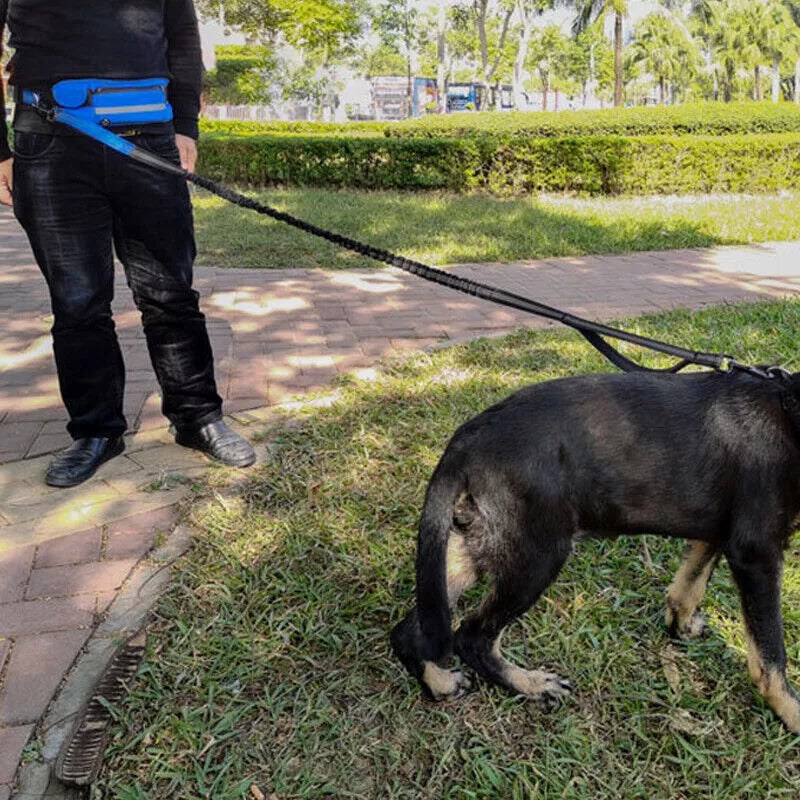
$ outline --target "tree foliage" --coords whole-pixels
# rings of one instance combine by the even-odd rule
[[[269,47],[270,64],[251,65],[244,74],[227,83],[219,69],[208,81],[215,97],[240,100],[264,95],[258,81],[288,82],[284,95],[316,97],[319,105],[333,105],[336,81],[333,74],[347,66],[360,76],[414,73],[436,78],[442,90],[448,81],[472,81],[487,85],[512,82],[516,101],[524,103],[524,92],[550,87],[579,98],[598,97],[621,104],[656,91],[661,102],[674,102],[689,97],[730,100],[770,97],[800,100],[800,0],[660,0],[659,7],[631,29],[627,18],[631,0],[444,0],[445,5],[425,8],[413,0],[196,0],[201,16],[221,20],[227,29],[243,31],[249,41]],[[572,31],[549,29],[553,18],[545,15],[552,7],[571,8]],[[300,55],[288,64],[279,63],[287,45]]]
[[[279,35],[289,43],[312,49],[332,48],[335,44],[351,40],[361,32],[361,17],[365,9],[365,4],[351,0],[197,0],[196,5],[200,14],[206,18],[216,18],[229,28],[240,30],[255,39],[274,42]]]

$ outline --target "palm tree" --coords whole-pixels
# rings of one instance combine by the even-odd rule
[[[662,104],[666,101],[666,83],[674,84],[679,80],[687,84],[696,69],[699,55],[694,44],[681,28],[663,13],[654,12],[645,17],[636,29],[630,48],[631,62],[641,64],[645,70],[655,77],[659,86],[659,99]]]
[[[752,70],[754,78],[754,96],[757,101],[762,99],[762,67],[766,62],[771,64],[773,76],[772,99],[777,102],[780,91],[780,61],[795,51],[796,25],[791,21],[790,10],[782,0],[701,0],[695,4],[694,17],[702,20],[720,70],[725,101],[729,101],[732,97],[733,85],[740,70]]]
[[[601,16],[606,13],[613,13],[615,22],[614,42],[615,58],[615,86],[614,103],[616,107],[622,105],[623,99],[623,18],[628,14],[629,0],[573,0],[573,4],[577,10],[577,15],[572,27],[574,35],[583,32]]]
[[[765,57],[771,62],[772,72],[772,87],[771,98],[773,103],[777,103],[780,96],[780,62],[791,54],[796,54],[798,45],[798,31],[797,26],[786,3],[779,0],[767,0],[765,12],[767,23],[762,40],[760,44]]]
[[[754,70],[755,98],[758,102],[763,99],[761,83],[761,67],[764,62],[770,62],[773,70],[773,99],[777,103],[777,90],[775,77],[777,73],[779,82],[779,67],[788,19],[786,9],[776,0],[748,0],[742,11],[748,34],[749,45],[746,49]]]
[[[800,0],[784,0],[784,6],[793,25],[788,27],[791,33],[791,48],[795,63],[794,88],[794,103],[800,103],[800,46],[797,45],[800,38]]]
[[[708,0],[694,0],[691,5],[689,20],[689,29],[695,40],[700,43],[702,55],[705,62],[705,70],[712,81],[711,99],[718,100],[719,92],[718,65],[714,63],[714,51],[712,39],[712,15]]]
[[[724,101],[729,103],[733,98],[733,92],[740,70],[752,68],[761,51],[751,38],[751,27],[747,18],[747,6],[751,0],[705,0],[703,6],[707,14],[709,35],[715,60],[719,68],[719,76],[721,81]]]

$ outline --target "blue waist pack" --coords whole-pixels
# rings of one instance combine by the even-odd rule
[[[99,79],[68,79],[55,84],[51,90],[52,100],[55,107],[67,111],[73,117],[105,127],[128,126],[171,121],[173,117],[172,107],[167,100],[167,88],[169,81],[165,78],[154,78],[128,81]],[[24,90],[22,99],[24,103],[38,105],[42,98],[36,93]]]

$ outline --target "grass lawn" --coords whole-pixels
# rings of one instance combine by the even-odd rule
[[[555,196],[504,199],[485,195],[423,194],[295,189],[255,192],[260,199],[294,215],[332,230],[433,265],[708,246],[800,239],[800,192],[753,196],[582,198]],[[194,194],[200,264],[260,268],[323,268],[376,267],[377,263],[204,193]]]
[[[737,597],[726,565],[716,571],[705,603],[714,631],[708,639],[671,644],[663,625],[665,591],[680,560],[681,543],[647,537],[653,567],[646,566],[640,539],[582,542],[557,581],[528,615],[509,629],[503,645],[515,660],[530,667],[546,666],[575,681],[576,691],[563,707],[549,714],[485,684],[458,702],[430,705],[389,652],[387,633],[412,603],[415,527],[427,481],[453,429],[478,411],[526,383],[611,368],[571,331],[524,332],[389,362],[378,376],[342,379],[330,404],[308,405],[264,429],[272,458],[243,479],[221,469],[211,472],[186,511],[204,535],[178,567],[173,589],[161,600],[150,637],[149,655],[131,695],[116,712],[117,722],[96,796],[123,798],[251,798],[250,785],[277,798],[504,798],[658,800],[797,798],[800,784],[800,737],[788,733],[751,686],[747,673]],[[626,323],[633,330],[703,349],[735,352],[744,360],[791,363],[800,349],[800,303],[786,302],[663,314]],[[786,560],[784,605],[791,680],[800,684],[800,543],[796,539]]]

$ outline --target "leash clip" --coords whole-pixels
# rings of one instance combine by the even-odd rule
[[[780,381],[786,381],[791,378],[791,373],[783,367],[777,366],[771,366],[766,369],[767,376],[771,379],[777,379]]]
[[[34,95],[35,101],[30,104],[37,113],[46,121],[51,123],[56,121],[56,110],[52,105],[48,106],[44,104],[41,94],[35,92]]]
[[[776,380],[783,381],[790,377],[791,373],[781,367],[773,366],[765,368],[744,364],[729,356],[725,356],[723,362],[719,368],[727,374],[731,374],[735,369],[765,380]]]

